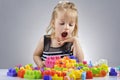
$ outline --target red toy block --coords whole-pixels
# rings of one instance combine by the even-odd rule
[[[18,71],[18,77],[23,78],[25,73],[25,70],[22,70],[22,69]]]
[[[91,72],[90,70],[86,72],[86,79],[93,79],[93,75],[92,70]]]

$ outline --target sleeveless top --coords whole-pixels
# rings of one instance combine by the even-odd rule
[[[72,50],[71,52],[71,47],[73,44],[74,43],[68,42],[64,43],[61,47],[53,47],[49,46],[51,45],[51,40],[50,35],[45,35],[44,38],[44,47],[42,55],[40,56],[43,61],[45,61],[48,56],[58,56],[59,55],[61,57],[74,55],[73,54]]]

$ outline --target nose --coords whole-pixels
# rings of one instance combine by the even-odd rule
[[[65,30],[68,30],[69,29],[69,25],[67,23],[65,26]]]

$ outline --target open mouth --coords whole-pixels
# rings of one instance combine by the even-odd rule
[[[63,32],[61,35],[63,37],[65,37],[69,34],[67,32]]]

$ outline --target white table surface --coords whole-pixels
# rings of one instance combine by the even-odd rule
[[[16,77],[11,77],[7,76],[8,69],[0,69],[0,80],[27,80],[29,79],[27,79]],[[96,77],[98,78],[94,77],[93,79],[86,79],[89,80],[120,80],[120,77],[115,77],[108,76],[104,77]],[[41,79],[36,79],[37,80],[43,80]],[[32,80],[30,78],[29,80]],[[35,79],[34,79],[34,80],[35,80]]]

